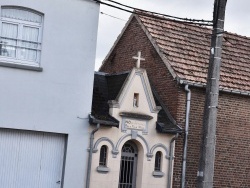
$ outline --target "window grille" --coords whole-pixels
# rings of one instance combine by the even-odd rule
[[[157,153],[156,151],[155,160],[155,165],[154,170],[157,171],[161,171],[161,162],[162,154],[159,150]]]
[[[135,148],[134,144],[130,143],[125,143],[122,149],[122,153],[121,157],[120,168],[119,183],[118,187],[121,188],[135,188],[136,186],[136,175],[137,157],[137,152]]]
[[[103,145],[100,150],[99,167],[100,166],[107,166],[107,146]]]

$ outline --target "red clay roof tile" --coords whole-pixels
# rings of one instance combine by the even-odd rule
[[[187,80],[191,82],[198,83],[203,85],[206,84],[207,70],[209,61],[211,34],[212,30],[210,28],[177,22],[169,19],[161,20],[137,15],[141,22],[145,27],[153,38],[160,50],[165,56],[174,71],[179,78]],[[220,85],[220,88],[224,89],[245,91],[250,93],[250,38],[231,33],[223,33],[223,44]]]

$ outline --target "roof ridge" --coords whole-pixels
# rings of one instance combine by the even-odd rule
[[[194,27],[201,28],[203,28],[212,29],[207,26],[202,25],[202,24],[190,22],[182,21],[175,19],[171,18],[167,18],[163,16],[151,14],[153,15],[153,17],[149,17],[145,15],[141,15],[139,14],[136,16],[146,18],[148,20],[157,20],[155,19],[160,18],[160,19],[156,21],[161,22],[163,22],[168,21],[172,23],[170,24],[174,24],[177,25],[182,24]],[[145,13],[143,14],[147,14],[149,13]],[[151,15],[150,13],[149,15]]]
[[[228,34],[233,35],[238,37],[236,38],[242,38],[246,39],[247,38],[250,42],[250,36],[241,35],[239,34],[228,31],[225,31],[225,34]]]
[[[170,24],[183,24],[187,25],[186,24],[193,27],[205,29],[209,29],[211,30],[213,29],[206,26],[201,25],[198,23],[190,23],[182,21],[177,21],[179,20],[164,17],[164,16],[152,14],[147,12],[144,12],[144,14],[152,15],[155,17],[147,17],[144,15],[137,15],[140,17],[144,17],[150,20],[150,19],[154,20],[158,17],[161,18],[165,18],[163,19],[158,20],[156,21],[161,22],[168,21],[172,23]],[[239,34],[228,31],[225,31],[225,33],[236,36],[242,38],[246,38],[250,40],[250,36],[241,35]]]

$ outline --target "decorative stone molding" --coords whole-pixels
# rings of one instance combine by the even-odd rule
[[[160,143],[156,144],[150,149],[150,153],[153,157],[153,153],[156,148],[160,147],[164,149],[166,153],[166,156],[165,156],[168,160],[169,158],[169,154],[168,150],[166,146]]]
[[[121,131],[125,133],[126,133],[128,129],[129,130],[142,131],[142,132],[144,135],[148,134],[148,122],[147,120],[133,119],[124,117],[123,119],[122,117]]]
[[[153,117],[149,115],[145,114],[134,113],[130,112],[120,112],[119,115],[123,117],[135,118],[136,119],[149,120],[153,119]]]
[[[101,137],[103,138],[99,138],[95,143],[93,149],[93,153],[95,153],[99,150],[97,148],[100,142],[106,141],[110,143],[112,147],[112,150],[114,150],[114,144],[110,139],[106,137]]]
[[[131,139],[135,139],[133,138],[135,134],[136,133],[131,134],[133,133],[130,133],[123,135],[118,141],[114,149],[115,150],[112,150],[113,157],[116,158],[116,157],[119,153],[119,147],[122,141],[126,138],[130,136],[131,136]],[[144,137],[138,134],[137,135],[135,140],[139,140],[137,139],[138,137],[142,140],[146,147],[147,153],[146,155],[149,161],[152,158],[150,154],[148,142],[146,141]]]
[[[153,95],[152,93],[150,84],[148,79],[147,74],[145,69],[137,68],[133,68],[125,82],[121,90],[122,91],[121,93],[120,91],[115,100],[112,100],[108,101],[109,107],[112,108],[120,108],[120,107],[124,101],[124,99],[128,92],[131,84],[133,80],[136,76],[139,76],[142,82],[142,83],[147,100],[148,104],[149,104],[150,110],[153,113],[158,113],[162,107],[156,106]]]
[[[110,108],[119,108],[120,106],[121,105],[117,102],[119,101],[113,100],[109,100],[108,103]]]
[[[152,175],[157,178],[161,178],[162,177],[166,174],[160,171],[153,171]]]
[[[108,167],[104,166],[99,166],[95,169],[100,173],[108,173],[110,170]]]

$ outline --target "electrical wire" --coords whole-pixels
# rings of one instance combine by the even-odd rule
[[[116,19],[123,21],[128,21],[123,19],[110,15],[110,14],[103,13],[105,12],[99,12],[102,14]]]
[[[154,14],[152,13],[160,15],[164,15],[165,14],[161,14],[148,11],[140,9],[138,9],[134,8],[135,11],[128,10],[114,5],[112,5],[108,3],[103,2],[99,0],[92,0],[92,1],[114,8],[127,12],[134,14],[143,16],[155,19],[162,20],[166,20],[168,15],[165,15],[165,17],[160,17],[156,15],[152,15]],[[195,24],[207,26],[212,26],[212,23],[198,23],[201,22],[207,22],[206,20],[202,20],[196,21],[191,19],[183,18],[178,18],[181,20],[177,20],[178,17],[176,17],[170,21],[181,23],[190,24]],[[175,17],[173,15],[171,18],[174,18]],[[130,6],[127,6],[127,8],[130,8]],[[153,14],[151,15],[147,14],[149,13]],[[107,0],[110,1],[112,0]],[[131,9],[133,8],[132,6]],[[210,22],[212,21],[207,21]],[[125,4],[124,6],[126,6]]]
[[[123,6],[127,8],[133,9],[146,12],[159,15],[166,17],[180,20],[194,22],[205,22],[207,23],[212,22],[210,23],[214,22],[210,20],[196,19],[183,18],[169,15],[159,13],[145,10],[137,8],[122,4],[112,0],[104,0],[107,1]]]

